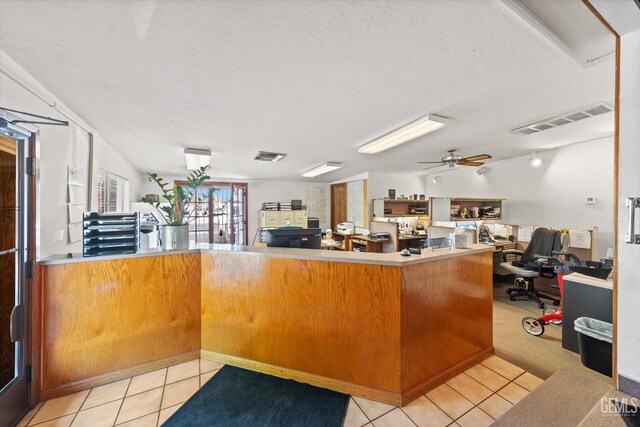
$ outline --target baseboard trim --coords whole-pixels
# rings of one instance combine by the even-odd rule
[[[189,352],[138,365],[118,371],[115,371],[74,382],[61,385],[54,388],[39,391],[37,395],[37,401],[33,403],[33,406],[40,401],[47,400],[85,390],[144,373],[197,359],[200,357],[200,350],[195,350]]]
[[[491,356],[495,353],[494,347],[490,346],[449,368],[401,393],[389,391],[337,380],[317,375],[246,359],[205,350],[201,350],[201,358],[269,374],[310,384],[340,392],[364,397],[396,405],[404,406],[423,394]]]
[[[401,400],[403,406],[409,403],[418,397],[444,383],[450,379],[472,367],[495,354],[495,350],[493,346],[490,346],[473,355],[451,367],[427,379],[403,392]]]
[[[640,382],[622,375],[618,374],[618,386],[619,390],[632,396],[636,398],[640,399]]]
[[[401,393],[384,390],[329,378],[317,375],[255,361],[247,359],[204,350],[201,350],[201,358],[215,361],[243,368],[305,383],[352,395],[360,396],[400,406],[402,399]]]

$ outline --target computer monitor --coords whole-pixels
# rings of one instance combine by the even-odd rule
[[[306,248],[309,249],[321,249],[321,229],[319,228],[282,227],[281,228],[266,230],[265,239],[268,247]]]

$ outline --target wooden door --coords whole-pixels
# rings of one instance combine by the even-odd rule
[[[347,218],[347,183],[342,183],[340,184],[335,184],[331,185],[331,228],[335,230],[336,225],[342,222],[345,222]]]

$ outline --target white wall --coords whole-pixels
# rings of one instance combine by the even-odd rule
[[[248,243],[252,245],[256,232],[259,227],[259,213],[263,202],[273,201],[276,202],[288,202],[293,199],[300,199],[306,204],[305,195],[307,187],[322,187],[325,191],[325,222],[320,224],[321,229],[325,229],[329,227],[330,215],[330,203],[329,184],[304,181],[239,180],[214,177],[212,181],[233,182],[246,182],[248,186]],[[143,181],[140,191],[141,196],[148,193],[160,194],[160,191],[156,184],[148,181],[145,174],[143,177]],[[176,180],[184,180],[186,177],[168,176],[164,180],[172,183]]]
[[[443,179],[435,185],[431,180],[435,173],[426,177],[427,194],[432,197],[443,196],[460,197],[505,198],[502,223],[517,225],[531,225],[585,229],[594,229],[595,242],[594,259],[604,256],[608,247],[613,247],[613,171],[614,167],[613,152],[613,137],[568,146],[541,153],[544,163],[537,168],[531,167],[526,156],[488,163],[490,171],[482,176],[477,175],[475,167],[458,167],[439,174]],[[584,200],[586,196],[598,197],[597,205],[585,205]]]
[[[90,127],[36,81],[9,57],[0,51],[0,105],[7,108],[66,120],[61,111],[75,119],[68,127],[40,125],[39,179],[40,191],[38,218],[38,243],[37,251],[39,259],[55,254],[62,254],[70,252],[81,252],[81,242],[68,244],[67,220],[67,167],[71,166],[84,171],[86,182],[88,182],[89,149],[88,144]],[[94,171],[100,166],[130,180],[130,193],[134,198],[139,190],[140,180],[140,173],[123,157],[98,135],[94,131]],[[39,94],[35,95],[25,86]],[[96,181],[95,177],[93,181],[95,187]]]
[[[388,189],[396,189],[396,198],[403,194],[406,198],[410,194],[425,194],[426,187],[423,175],[395,174],[385,173],[369,172],[368,191],[368,199],[374,199],[388,197]]]
[[[619,180],[618,229],[618,245],[617,249],[618,267],[618,284],[617,299],[618,303],[617,336],[618,374],[638,383],[635,388],[624,388],[625,381],[620,379],[621,389],[640,397],[640,246],[623,243],[628,217],[624,204],[627,197],[640,197],[640,104],[640,33],[640,29],[621,37],[620,96]]]

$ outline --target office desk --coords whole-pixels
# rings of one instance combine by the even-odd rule
[[[351,246],[354,250],[360,247],[365,249],[366,252],[373,253],[382,253],[382,244],[391,240],[389,239],[373,239],[367,236],[363,235],[356,235],[351,237]]]
[[[426,235],[417,235],[399,234],[399,250],[405,249],[411,247],[416,247],[423,248],[423,241],[429,237]]]
[[[472,366],[492,354],[492,313],[491,248],[472,244],[470,249],[442,249],[402,258],[399,253],[368,253],[225,245],[205,245],[184,251],[164,252],[156,250],[138,254],[92,258],[55,257],[38,263],[39,280],[34,290],[34,354],[43,357],[34,363],[34,385],[38,400],[52,398],[191,359],[203,357],[348,393],[403,405]]]

